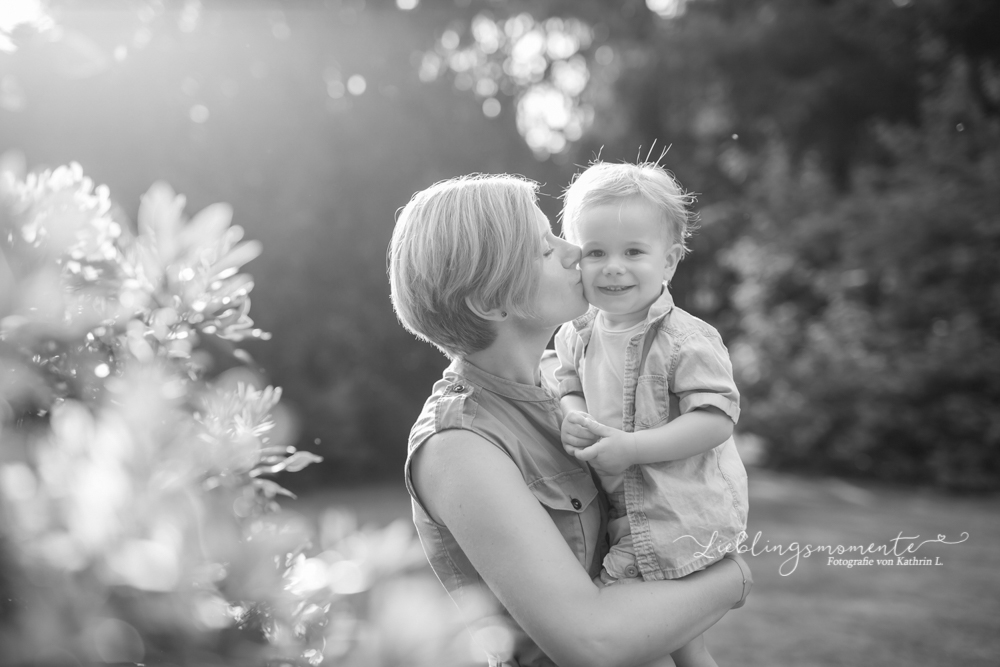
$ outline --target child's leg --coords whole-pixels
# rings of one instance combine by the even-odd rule
[[[677,667],[717,667],[717,664],[709,653],[705,644],[704,635],[700,635],[684,646],[672,653],[671,655]]]

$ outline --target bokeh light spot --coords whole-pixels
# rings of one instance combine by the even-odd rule
[[[596,50],[595,55],[595,61],[602,66],[608,66],[614,61],[614,51],[609,45],[603,45]]]
[[[512,656],[515,642],[513,634],[502,618],[493,617],[483,621],[479,627],[472,630],[472,636],[473,640],[470,646],[470,653],[475,656],[477,649],[480,653],[484,648],[492,655],[504,656]]]
[[[140,590],[165,592],[173,590],[178,583],[179,565],[176,554],[172,548],[164,544],[150,540],[127,540],[108,560],[109,569],[118,577],[121,582]]]
[[[365,576],[358,564],[348,559],[330,564],[327,573],[331,590],[338,594],[347,595],[363,592],[368,586]]]
[[[290,27],[285,22],[277,22],[272,27],[272,35],[279,40],[287,40],[291,35]]]
[[[107,363],[101,363],[95,367],[94,372],[95,376],[102,378],[106,378],[110,373],[110,369]]]
[[[16,462],[0,467],[0,491],[11,500],[17,501],[30,499],[34,497],[37,485],[35,476],[31,469],[24,463]]]
[[[208,121],[210,114],[208,108],[200,104],[192,106],[189,112],[190,119],[194,122],[200,124]]]
[[[194,601],[194,618],[203,628],[217,630],[232,625],[234,619],[227,601],[216,595],[206,595]]]
[[[289,587],[292,592],[300,594],[318,590],[327,586],[330,582],[330,578],[326,563],[317,558],[303,558],[295,565],[290,576]]]
[[[98,657],[106,663],[135,663],[144,659],[144,645],[141,637],[137,630],[127,623],[114,618],[106,618],[97,622],[88,633]]]
[[[417,7],[419,3],[419,0],[396,0],[396,4],[399,9],[405,11],[409,11]]]
[[[7,36],[11,33],[20,25],[31,25],[40,31],[51,27],[53,23],[51,17],[47,14],[46,8],[40,0],[16,0],[0,2],[0,51],[11,52],[17,49]]]
[[[178,20],[178,28],[183,32],[190,33],[196,30],[200,21],[202,6],[200,0],[187,0],[185,3]]]
[[[674,18],[682,14],[685,8],[686,0],[646,0],[647,7],[652,11],[664,18]]]
[[[483,102],[483,111],[484,115],[490,118],[495,118],[500,114],[501,108],[500,102],[496,98],[492,97],[487,99]]]
[[[350,77],[347,82],[347,89],[349,93],[355,96],[360,96],[365,92],[367,85],[365,78],[363,76],[355,74]]]
[[[491,97],[495,95],[499,89],[499,87],[493,79],[487,78],[483,78],[476,82],[475,87],[476,94],[482,97]]]
[[[345,93],[345,87],[343,83],[335,80],[327,82],[327,92],[330,98],[334,99],[338,99],[343,97]]]
[[[152,32],[149,28],[143,27],[135,31],[132,39],[132,43],[135,48],[140,49],[144,48],[152,39]]]
[[[445,49],[450,50],[457,49],[460,43],[459,35],[453,30],[446,30],[441,37],[441,44]]]

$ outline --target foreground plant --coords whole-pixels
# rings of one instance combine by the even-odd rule
[[[275,498],[293,495],[267,476],[298,471],[321,459],[276,436],[274,416],[282,391],[234,380],[232,371],[207,379],[220,351],[239,361],[249,358],[233,344],[249,337],[267,339],[249,317],[252,279],[240,269],[262,252],[258,241],[245,241],[228,205],[215,203],[187,220],[184,198],[158,182],[142,198],[135,232],[112,204],[107,187],[95,187],[77,164],[23,177],[9,155],[0,162],[0,582],[0,638],[6,664],[88,664],[93,662],[262,663],[276,661],[353,664],[446,663],[456,626],[430,591],[407,573],[423,561],[408,527],[397,524],[380,531],[358,530],[347,516],[327,513],[319,530],[302,516],[281,511]],[[426,610],[417,633],[381,626],[388,609],[417,602]]]

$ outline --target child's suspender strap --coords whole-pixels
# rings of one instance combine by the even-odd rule
[[[643,341],[643,347],[637,372],[641,377],[646,359],[659,330],[658,324],[650,327],[647,331]],[[668,387],[669,417],[670,421],[680,415],[679,406],[679,397]]]
[[[639,364],[637,371],[640,375],[643,368],[650,349],[658,332],[658,326],[653,325],[647,331],[643,341],[643,346]]]

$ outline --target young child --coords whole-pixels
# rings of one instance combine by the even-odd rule
[[[674,305],[667,287],[684,253],[693,222],[688,207],[692,199],[659,164],[612,164],[595,163],[576,178],[564,195],[563,234],[582,248],[581,269],[585,296],[592,306],[585,315],[559,329],[555,342],[560,364],[556,372],[563,411],[562,440],[566,450],[595,468],[611,501],[609,528],[612,549],[604,560],[600,580],[606,585],[636,581],[680,578],[713,563],[735,547],[744,534],[748,509],[746,473],[731,436],[741,409],[727,351],[716,329]],[[700,636],[671,655],[679,667],[715,665]]]

